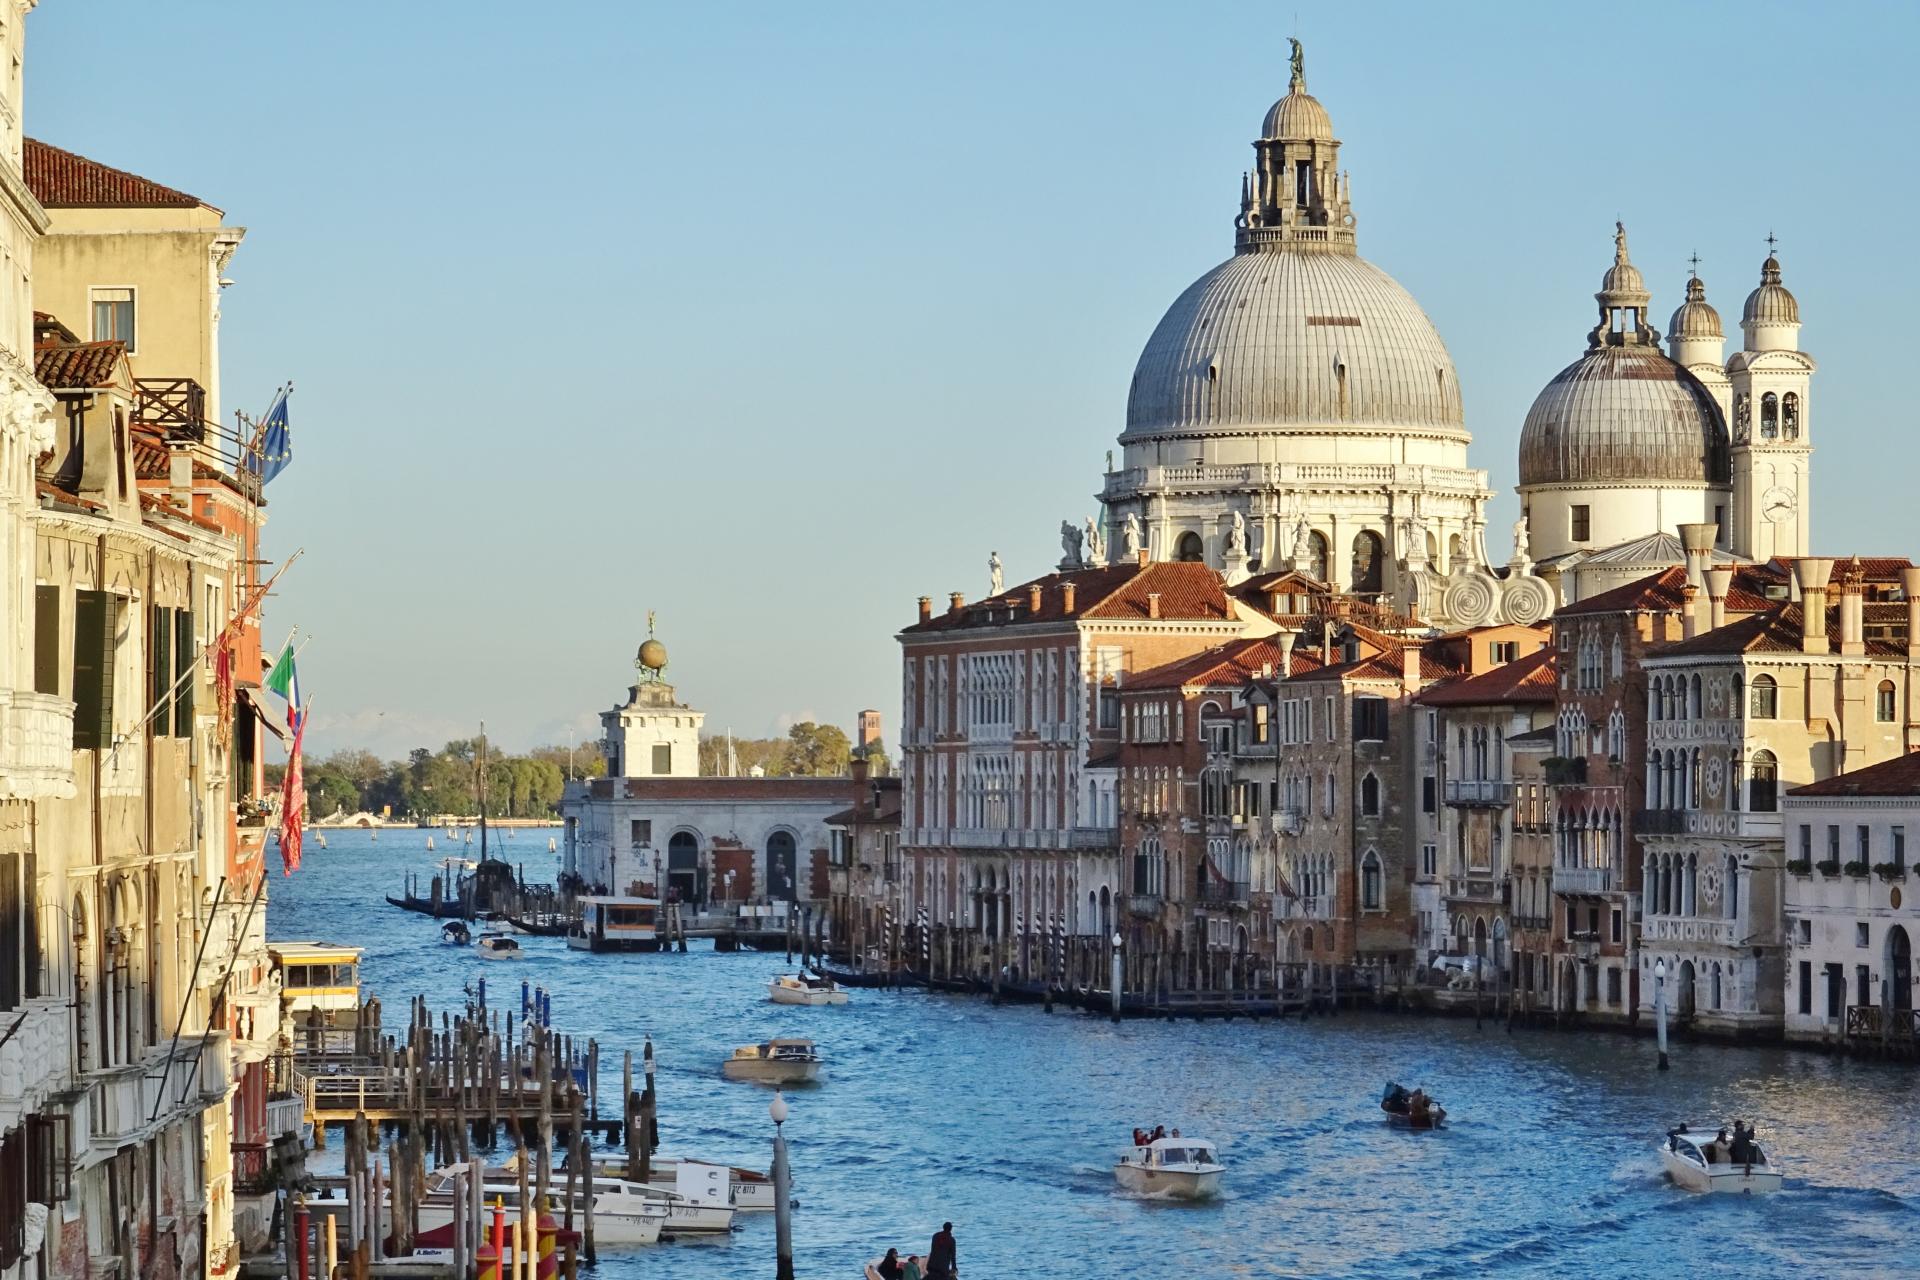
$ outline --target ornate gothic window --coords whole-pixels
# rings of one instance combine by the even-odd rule
[[[1383,910],[1383,881],[1381,861],[1377,853],[1370,849],[1363,857],[1361,865],[1361,893],[1363,910],[1374,911]]]
[[[1777,718],[1778,700],[1777,684],[1773,677],[1764,674],[1755,676],[1751,684],[1749,718],[1769,720]]]

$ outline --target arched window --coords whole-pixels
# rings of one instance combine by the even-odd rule
[[[1361,865],[1361,893],[1363,910],[1375,911],[1384,910],[1383,899],[1384,889],[1380,857],[1370,849],[1363,857]]]
[[[1369,530],[1364,530],[1355,536],[1353,543],[1349,590],[1355,594],[1379,594],[1384,588],[1384,544],[1379,534]]]
[[[1688,703],[1687,718],[1692,719],[1699,719],[1701,715],[1702,699],[1702,684],[1700,675],[1696,673],[1690,677],[1688,688]]]
[[[1194,532],[1188,532],[1181,535],[1176,545],[1175,560],[1183,562],[1202,562],[1204,558],[1204,547],[1200,535]]]
[[[1380,809],[1380,785],[1378,780],[1371,772],[1363,778],[1361,785],[1361,809],[1364,816],[1378,816]]]
[[[1777,439],[1779,432],[1779,409],[1778,398],[1773,392],[1767,392],[1761,398],[1761,438],[1768,440]]]
[[[1891,680],[1879,682],[1876,694],[1876,721],[1883,723],[1891,723],[1895,720],[1896,704],[1896,687]]]
[[[1798,440],[1800,429],[1799,398],[1796,392],[1787,392],[1782,398],[1782,419],[1783,437],[1788,440]]]
[[[795,901],[799,895],[796,841],[792,833],[784,830],[777,830],[768,837],[765,856],[767,878],[762,896],[770,900]]]
[[[1777,684],[1773,677],[1763,674],[1753,678],[1750,691],[1749,714],[1751,719],[1771,720],[1777,718],[1778,706],[1778,695]]]
[[[1328,540],[1323,534],[1317,531],[1311,531],[1308,540],[1308,563],[1305,567],[1306,573],[1322,583],[1329,581],[1330,561],[1330,548]]]
[[[1777,762],[1770,752],[1762,750],[1754,754],[1750,770],[1750,797],[1749,810],[1756,813],[1777,811]]]

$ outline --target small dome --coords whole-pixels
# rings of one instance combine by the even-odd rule
[[[1800,324],[1796,297],[1781,283],[1780,264],[1770,255],[1763,265],[1761,283],[1746,299],[1742,316],[1742,324],[1769,323]]]
[[[1524,422],[1520,445],[1520,485],[1634,483],[1728,485],[1731,478],[1728,434],[1716,400],[1696,376],[1652,347],[1607,346],[1594,350],[1559,373],[1537,397]]]
[[[637,657],[638,665],[656,672],[662,670],[667,665],[668,655],[664,644],[651,637],[640,646]]]
[[[1697,276],[1688,280],[1686,300],[1672,315],[1667,336],[1670,343],[1691,339],[1724,339],[1721,320],[1716,310],[1705,300],[1704,284]]]
[[[1616,222],[1616,258],[1603,277],[1602,287],[1595,297],[1605,307],[1644,307],[1651,300],[1640,271],[1630,261],[1624,224]]]
[[[1262,139],[1307,140],[1332,140],[1334,135],[1329,115],[1321,103],[1301,87],[1296,87],[1272,106],[1265,118],[1262,128]]]

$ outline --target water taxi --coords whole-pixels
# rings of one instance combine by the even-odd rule
[[[655,1155],[650,1161],[648,1186],[659,1189],[681,1190],[681,1169],[690,1168],[698,1170],[701,1178],[714,1181],[718,1170],[726,1175],[727,1200],[738,1213],[758,1213],[773,1212],[777,1204],[771,1177],[766,1173],[741,1167],[720,1165],[709,1162]],[[603,1159],[594,1163],[595,1177],[626,1178],[625,1159]]]
[[[849,1003],[849,996],[830,977],[801,974],[775,976],[769,983],[770,998],[773,1003],[803,1006],[843,1005]]]
[[[1694,1132],[1683,1124],[1670,1131],[1658,1149],[1664,1171],[1675,1184],[1687,1190],[1711,1193],[1766,1194],[1780,1190],[1783,1175],[1770,1161],[1760,1143],[1749,1141],[1748,1161],[1734,1164],[1729,1149],[1717,1142],[1716,1136],[1706,1131]]]
[[[361,1009],[357,970],[362,948],[309,941],[269,942],[268,953],[280,976],[282,996],[297,1047],[318,1050],[337,1042],[350,1047]]]
[[[1115,1166],[1116,1179],[1122,1189],[1132,1194],[1172,1199],[1204,1199],[1216,1194],[1224,1167],[1219,1161],[1215,1144],[1205,1139],[1173,1136],[1126,1148]]]
[[[579,899],[581,917],[566,936],[569,948],[594,952],[657,951],[659,947],[657,927],[660,900],[653,897],[619,896],[587,896]]]
[[[602,1186],[597,1179],[592,1199],[595,1241],[601,1247],[658,1243],[666,1229],[671,1213],[668,1202],[657,1194],[637,1195],[617,1188]],[[423,1231],[448,1225],[454,1219],[454,1175],[473,1166],[455,1165],[436,1170],[428,1176],[428,1190],[419,1205],[419,1223]],[[506,1222],[517,1222],[521,1216],[517,1177],[507,1170],[488,1170],[483,1188],[487,1205],[498,1204]],[[568,1200],[563,1182],[555,1182],[550,1198],[555,1216],[564,1216]],[[576,1220],[582,1220],[588,1204],[582,1188],[576,1186],[572,1197]]]
[[[812,1040],[800,1038],[779,1038],[735,1049],[731,1057],[722,1064],[723,1075],[730,1079],[777,1085],[815,1081],[824,1063]]]
[[[490,960],[515,960],[521,958],[522,950],[517,940],[509,936],[493,934],[482,936],[474,945],[480,958]]]

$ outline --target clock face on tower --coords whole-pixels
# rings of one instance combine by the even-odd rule
[[[1761,512],[1767,520],[1778,523],[1787,520],[1794,514],[1797,503],[1794,493],[1789,489],[1779,486],[1773,486],[1764,491],[1761,497]]]

